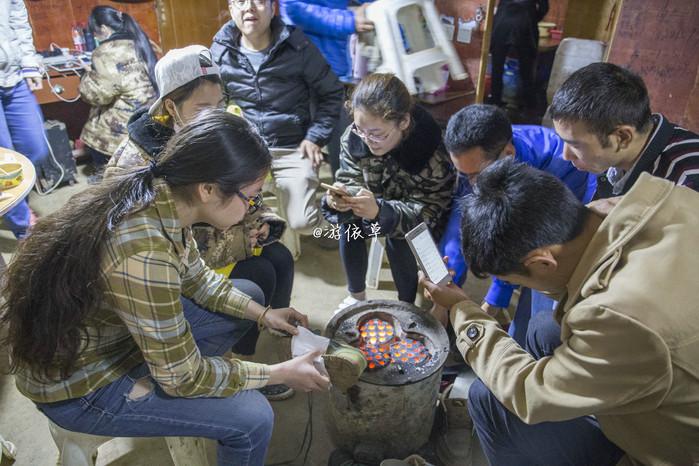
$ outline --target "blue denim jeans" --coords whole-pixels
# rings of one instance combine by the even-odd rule
[[[548,316],[552,316],[552,312],[556,305],[556,301],[538,291],[523,287],[520,287],[521,292],[516,310],[512,321],[508,330],[509,335],[522,347],[526,346],[528,331],[530,324],[536,315],[542,312]]]
[[[16,85],[10,88],[0,87],[0,147],[6,148],[17,151],[28,158],[35,164],[41,162],[48,154],[48,147],[44,139],[43,117],[35,97],[23,79]],[[30,210],[26,200],[22,200],[19,204],[4,215],[4,221],[17,238],[25,237],[30,221]]]
[[[37,404],[38,408],[55,423],[68,430],[106,436],[123,437],[189,436],[210,438],[218,441],[218,465],[263,465],[271,436],[274,417],[271,405],[258,390],[243,391],[226,398],[180,398],[169,396],[150,379],[154,388],[149,393],[134,399],[130,394],[136,380],[149,376],[149,369],[144,363],[133,368],[128,374],[105,386],[83,397],[54,403]],[[183,297],[184,312],[201,353],[206,356],[221,355],[230,348],[252,328],[256,327],[256,323],[205,310]],[[240,290],[245,288],[237,281],[233,281]],[[256,298],[261,299],[261,291]]]
[[[530,466],[538,465],[577,466],[611,466],[616,464],[625,453],[604,436],[596,419],[592,415],[559,422],[544,422],[530,425],[526,424],[504,407],[479,378],[469,389],[468,406],[481,446],[490,464],[494,466],[507,465]],[[553,311],[539,312],[532,316],[526,338],[525,349],[537,359],[552,355],[556,347],[560,346],[560,328],[553,317]]]

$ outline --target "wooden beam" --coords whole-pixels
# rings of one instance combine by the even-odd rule
[[[494,10],[495,4],[495,0],[488,0],[485,22],[485,27],[483,33],[480,62],[478,75],[476,96],[475,103],[483,103],[485,96],[485,77],[487,68],[489,51],[492,29]]]

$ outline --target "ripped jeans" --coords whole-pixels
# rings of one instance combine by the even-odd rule
[[[189,436],[210,438],[218,441],[218,465],[263,465],[271,435],[274,417],[271,405],[258,390],[243,391],[226,398],[178,398],[169,396],[150,378],[148,367],[142,363],[117,380],[83,397],[52,403],[37,403],[37,407],[55,423],[68,430],[106,436],[121,437]],[[250,327],[256,327],[255,322],[237,319],[222,314],[206,311],[190,301],[183,300],[185,316],[189,322],[195,339],[203,355],[222,355],[247,333]]]

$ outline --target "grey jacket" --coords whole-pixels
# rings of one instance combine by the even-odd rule
[[[240,32],[232,20],[224,25],[215,36],[211,49],[215,62],[220,66],[226,92],[230,100],[241,108],[246,119],[257,128],[270,147],[296,147],[305,139],[322,146],[327,143],[339,117],[344,93],[343,87],[319,51],[299,29],[285,24],[276,16],[272,21],[273,44],[257,73],[240,49]],[[313,113],[311,109],[312,101],[314,105]]]
[[[25,5],[23,0],[0,0],[0,87],[13,87],[24,78],[41,76],[42,70],[42,59],[36,52],[33,44],[32,31]]]

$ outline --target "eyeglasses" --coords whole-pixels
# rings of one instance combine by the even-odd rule
[[[482,170],[486,169],[488,167],[492,164],[501,159],[504,154],[505,153],[501,153],[493,159],[482,164],[481,168],[478,172],[466,174],[462,174],[467,178],[469,183],[472,187],[475,186],[478,177]]]
[[[252,213],[256,211],[260,207],[262,203],[262,197],[261,193],[259,193],[253,197],[249,197],[240,191],[237,191],[237,195],[248,205],[248,213]]]
[[[239,10],[247,10],[253,4],[257,9],[265,6],[268,0],[230,0],[229,3]]]
[[[353,133],[362,139],[375,143],[380,143],[386,140],[394,130],[395,128],[391,129],[389,132],[384,135],[374,135],[365,133],[358,128],[355,123],[352,123],[350,128]]]

